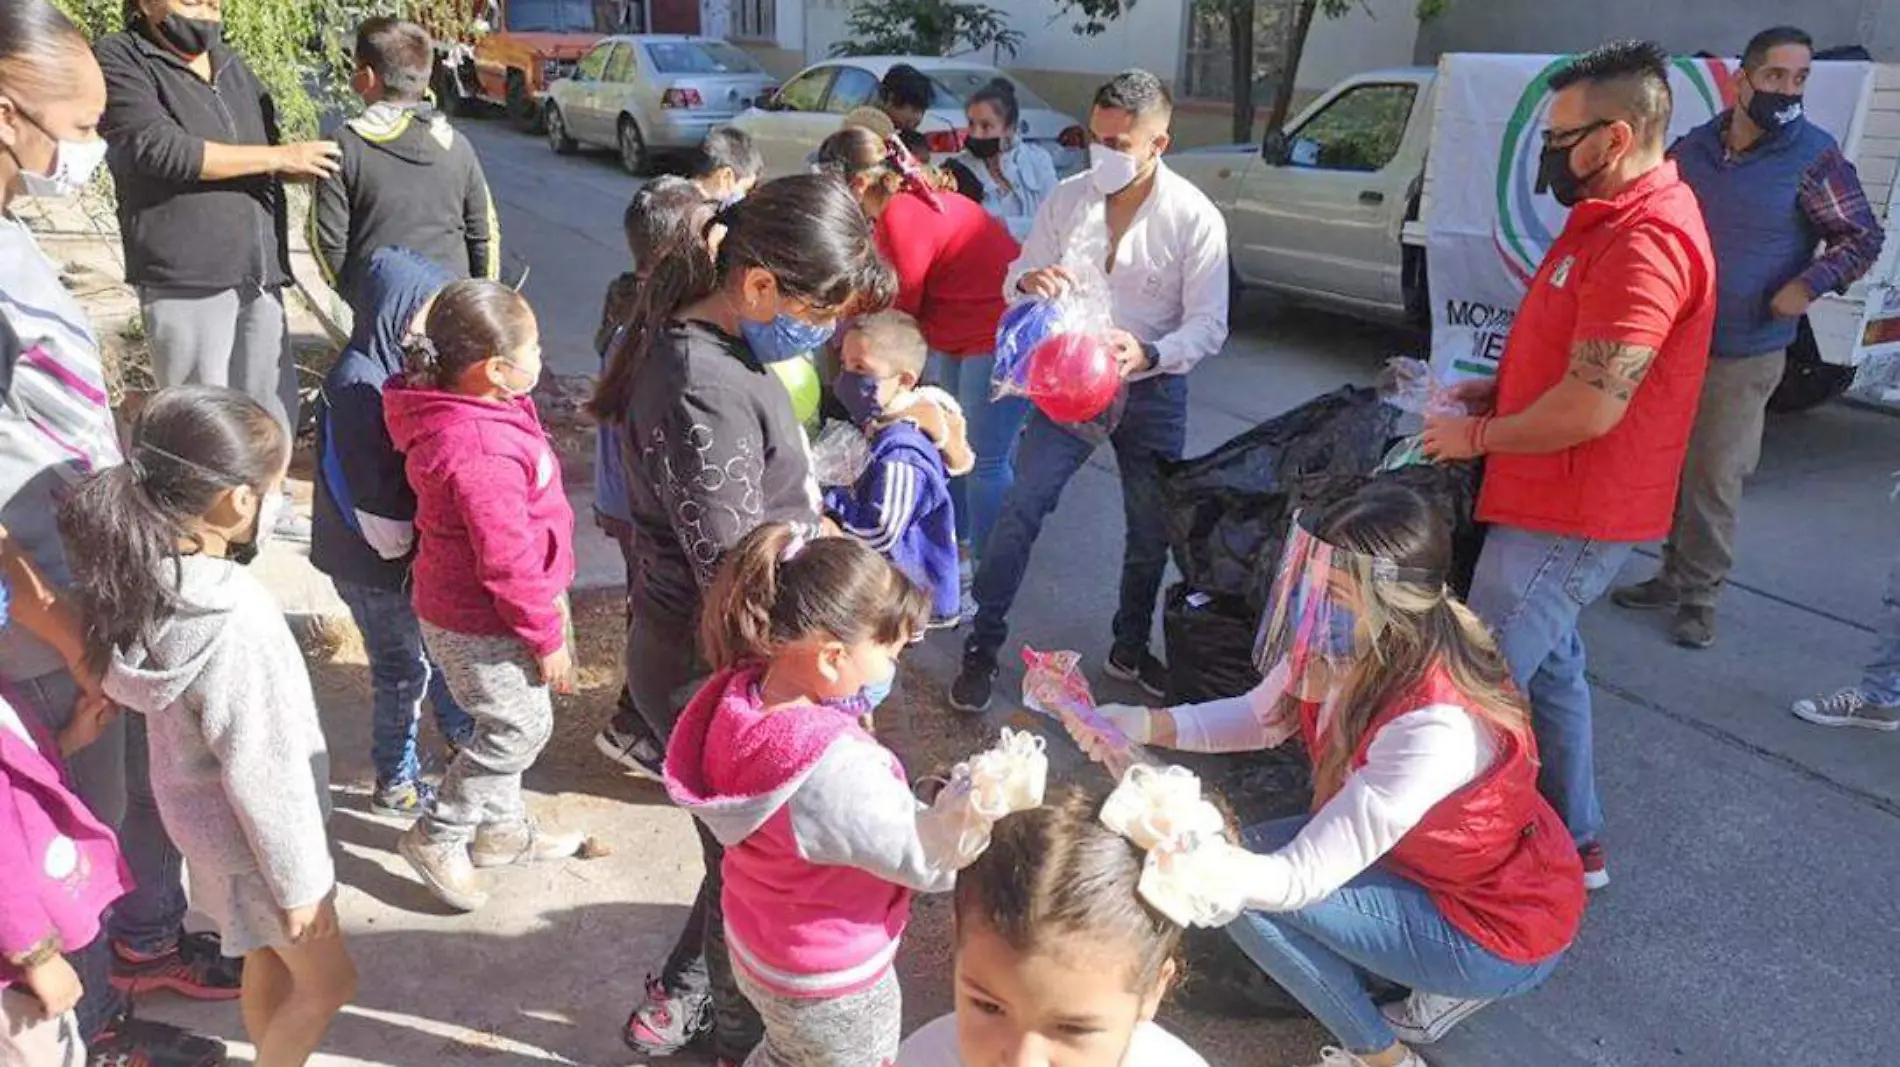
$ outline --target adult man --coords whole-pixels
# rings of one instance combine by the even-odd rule
[[[311,244],[331,283],[351,301],[372,253],[391,244],[415,250],[457,278],[496,278],[500,267],[497,213],[473,146],[425,101],[435,60],[431,40],[421,26],[389,17],[367,19],[357,31],[351,87],[368,107],[338,133],[339,171],[316,185],[311,217]]]
[[[1111,338],[1126,386],[1126,409],[1111,435],[1121,476],[1127,527],[1114,642],[1105,670],[1113,679],[1134,682],[1156,699],[1165,692],[1165,667],[1149,650],[1155,602],[1168,558],[1160,495],[1160,461],[1180,458],[1186,434],[1186,373],[1222,346],[1227,335],[1228,257],[1225,222],[1207,197],[1161,162],[1168,144],[1172,101],[1163,83],[1152,73],[1130,69],[1098,89],[1089,115],[1092,169],[1059,184],[1042,206],[1004,285],[1008,296],[1055,296],[1075,282],[1068,264],[1105,265],[1116,326]],[[978,565],[973,590],[978,609],[950,701],[962,711],[981,711],[989,702],[1010,607],[1022,582],[1034,542],[1067,482],[1091,455],[1097,442],[1032,411],[1018,445],[1016,476]]]
[[[1842,291],[1876,264],[1883,236],[1856,174],[1832,136],[1805,118],[1801,98],[1814,60],[1809,34],[1785,25],[1763,31],[1750,40],[1735,78],[1736,105],[1688,134],[1671,150],[1684,180],[1697,193],[1718,262],[1718,307],[1713,347],[1662,568],[1652,579],[1615,591],[1613,602],[1635,611],[1676,609],[1670,636],[1682,647],[1705,648],[1713,643],[1716,600],[1734,559],[1734,540],[1744,479],[1754,471],[1760,453],[1766,404],[1781,378],[1799,320],[1819,294]]]
[[[1428,418],[1424,445],[1432,456],[1452,459],[1489,455],[1478,517],[1491,525],[1467,602],[1493,627],[1512,674],[1530,700],[1542,761],[1540,787],[1569,827],[1584,859],[1586,886],[1608,884],[1598,833],[1603,820],[1594,782],[1590,693],[1577,621],[1581,609],[1602,596],[1636,545],[1667,531],[1706,364],[1715,311],[1715,265],[1695,197],[1662,150],[1672,104],[1663,49],[1650,42],[1619,42],[1590,52],[1556,75],[1538,182],[1573,211],[1530,285],[1501,358],[1497,381],[1463,390],[1468,400],[1495,401],[1493,415]]]

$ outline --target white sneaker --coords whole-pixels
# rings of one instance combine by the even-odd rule
[[[1409,1044],[1424,1045],[1436,1043],[1461,1022],[1493,1001],[1489,999],[1464,999],[1415,991],[1402,1002],[1382,1006],[1382,1015],[1399,1037]]]
[[[1345,1050],[1329,1046],[1321,1049],[1321,1060],[1312,1067],[1367,1067],[1365,1061],[1358,1056]],[[1408,1049],[1404,1058],[1395,1067],[1430,1067],[1416,1053]]]

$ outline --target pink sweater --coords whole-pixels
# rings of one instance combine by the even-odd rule
[[[710,679],[684,710],[669,741],[665,770],[669,795],[703,822],[725,848],[722,903],[732,959],[763,985],[782,996],[837,997],[872,985],[888,970],[907,922],[912,891],[945,892],[954,884],[955,869],[919,835],[920,804],[913,798],[897,758],[861,728],[852,714],[824,705],[762,708],[757,690],[761,667],[724,671]]]

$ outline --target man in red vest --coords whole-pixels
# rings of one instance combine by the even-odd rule
[[[1518,312],[1494,382],[1460,388],[1484,415],[1428,419],[1424,447],[1434,456],[1449,459],[1488,456],[1478,518],[1491,524],[1468,601],[1491,626],[1518,685],[1529,695],[1542,762],[1540,787],[1576,838],[1590,889],[1607,885],[1593,762],[1591,700],[1578,621],[1582,609],[1603,595],[1637,544],[1667,535],[1708,358],[1715,313],[1715,264],[1698,202],[1664,152],[1672,105],[1664,51],[1652,42],[1611,43],[1583,56],[1556,75],[1537,184],[1571,210],[1564,229],[1546,254]]]

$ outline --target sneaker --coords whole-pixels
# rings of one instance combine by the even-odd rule
[[[1579,847],[1579,853],[1583,867],[1583,883],[1586,890],[1594,892],[1606,888],[1610,883],[1604,851],[1600,843],[1593,842]]]
[[[1806,721],[1819,725],[1837,727],[1858,727],[1890,732],[1900,729],[1900,707],[1884,707],[1871,702],[1860,688],[1846,688],[1827,696],[1797,701],[1792,707],[1793,714]]]
[[[304,517],[291,508],[286,507],[278,519],[273,531],[273,536],[284,541],[308,545],[312,539],[312,525],[310,520]]]
[[[87,1043],[87,1067],[222,1067],[226,1061],[226,1048],[223,1042],[167,1024],[133,1018],[128,1014],[107,1024],[104,1031]]]
[[[1152,699],[1163,700],[1167,696],[1168,674],[1166,665],[1145,648],[1137,650],[1113,649],[1104,664],[1104,672],[1110,679],[1135,684]]]
[[[563,860],[574,857],[580,850],[586,836],[579,832],[547,830],[532,819],[524,819],[512,825],[485,825],[479,828],[468,854],[473,867],[486,868]]]
[[[1403,1001],[1385,1005],[1381,1010],[1386,1021],[1402,1040],[1413,1045],[1435,1044],[1461,1022],[1493,1001],[1489,999],[1463,999],[1415,991]]]
[[[1612,602],[1618,606],[1629,610],[1646,611],[1664,610],[1677,607],[1679,602],[1678,593],[1672,585],[1666,583],[1660,578],[1653,578],[1646,581],[1614,590],[1611,595]]]
[[[183,933],[168,951],[155,955],[143,955],[116,940],[112,941],[111,985],[127,994],[139,994],[156,990],[168,990],[191,999],[213,1001],[233,1000],[239,996],[242,976],[242,960],[224,957],[219,937],[213,933]]]
[[[1321,1058],[1313,1067],[1366,1067],[1365,1061],[1358,1056],[1346,1050],[1330,1046],[1321,1049]],[[1394,1067],[1428,1067],[1424,1060],[1408,1049],[1404,1058]]]
[[[397,852],[407,861],[423,883],[438,900],[456,910],[466,912],[478,910],[487,901],[487,894],[482,888],[466,846],[453,842],[428,842],[419,823],[405,833],[398,843]]]
[[[1679,608],[1671,627],[1671,638],[1677,646],[1693,649],[1706,649],[1712,646],[1715,639],[1714,627],[1715,611],[1710,607],[1685,605]]]
[[[942,630],[953,630],[961,626],[964,620],[963,616],[960,612],[955,614],[933,617],[926,623],[926,632],[932,632]],[[913,638],[913,643],[924,636],[920,634]]]
[[[710,993],[703,993],[676,999],[657,977],[649,975],[646,980],[644,999],[631,1013],[623,1029],[623,1041],[631,1049],[645,1056],[662,1057],[672,1055],[711,1032],[712,1025],[712,1006]]]
[[[960,671],[950,688],[949,701],[954,710],[970,714],[977,714],[986,711],[991,703],[994,681],[999,669],[995,655],[966,647]]]
[[[376,815],[418,817],[434,802],[436,791],[435,787],[419,779],[386,783],[379,781],[371,797],[370,810]]]
[[[603,754],[637,776],[656,782],[663,782],[664,750],[656,739],[630,712],[620,711],[595,736],[596,747]]]

